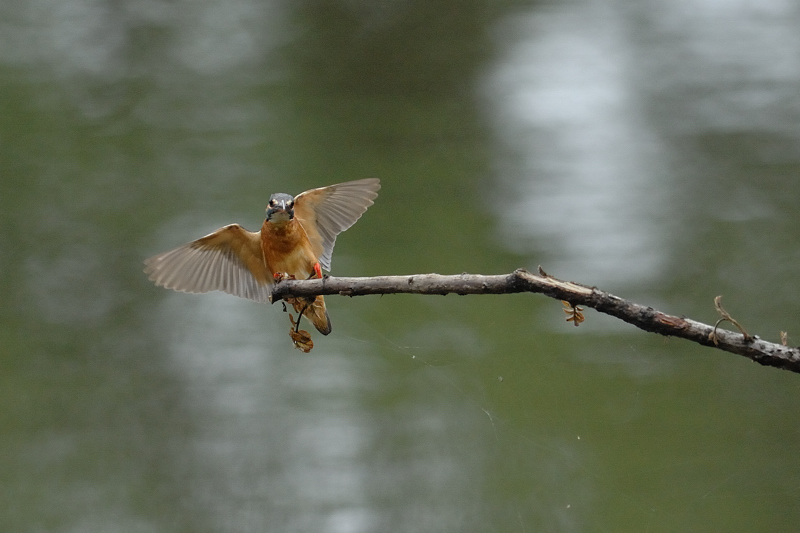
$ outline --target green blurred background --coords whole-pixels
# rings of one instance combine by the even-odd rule
[[[675,314],[713,323],[715,295],[751,332],[776,341],[781,329],[800,342],[798,291],[800,167],[800,13],[791,3],[769,0],[755,2],[574,0],[567,2],[479,1],[5,0],[0,6],[0,530],[11,532],[261,532],[795,531],[800,520],[800,376],[751,363],[742,357],[644,333],[590,311],[580,329],[565,323],[560,303],[537,295],[446,297],[395,296],[328,299],[334,330],[308,356],[291,348],[288,317],[278,309],[220,294],[190,295],[155,288],[141,271],[143,259],[233,222],[257,230],[270,192],[297,192],[349,179],[380,177],[383,187],[375,205],[337,243],[332,274],[499,273],[540,265],[557,277],[579,281]]]

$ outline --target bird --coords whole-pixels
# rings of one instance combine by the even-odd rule
[[[229,224],[205,236],[176,248],[147,258],[144,271],[157,286],[189,293],[204,293],[216,290],[262,303],[270,302],[271,289],[279,279],[299,279],[322,278],[321,268],[330,271],[333,251],[337,235],[351,227],[373,203],[381,186],[378,178],[368,178],[307,190],[294,197],[285,193],[272,193],[266,208],[265,219],[259,231],[251,232],[237,224]],[[290,299],[296,312],[306,317],[321,334],[327,335],[332,331],[331,322],[322,296]]]

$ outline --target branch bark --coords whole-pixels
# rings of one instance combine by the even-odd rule
[[[761,364],[800,373],[800,349],[765,341],[756,336],[733,332],[689,319],[668,314],[618,297],[596,288],[557,279],[542,272],[538,275],[519,269],[509,274],[499,275],[479,275],[473,274],[449,275],[427,274],[400,276],[354,277],[345,278],[329,277],[307,280],[285,280],[277,283],[272,290],[272,303],[291,297],[337,294],[347,296],[406,293],[443,295],[452,293],[461,295],[474,294],[505,294],[525,292],[540,293],[552,298],[569,302],[574,306],[581,305],[618,318],[646,331],[686,339],[708,347],[716,348],[746,357]],[[722,318],[732,320],[726,312]],[[725,312],[718,306],[720,313]]]

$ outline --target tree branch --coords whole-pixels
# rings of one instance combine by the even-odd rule
[[[560,280],[546,274],[540,268],[540,276],[522,269],[518,269],[512,273],[503,275],[478,275],[472,274],[450,275],[428,274],[414,275],[340,278],[332,277],[308,280],[285,280],[277,283],[272,290],[272,302],[292,297],[337,294],[347,296],[406,293],[444,295],[451,293],[462,295],[473,294],[505,294],[525,292],[540,293],[549,297],[569,302],[572,306],[583,305],[620,319],[646,331],[686,339],[708,347],[713,347],[749,358],[761,364],[800,373],[800,349],[765,341],[755,336],[725,330],[709,325],[686,318],[666,314],[657,310],[618,297],[593,287]],[[718,312],[727,320],[739,325],[716,303]]]

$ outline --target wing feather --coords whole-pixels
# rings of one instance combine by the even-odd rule
[[[323,268],[330,271],[332,255],[337,235],[353,225],[373,202],[380,187],[380,179],[371,178],[342,183],[303,192],[296,197],[294,206],[295,216],[300,222],[306,232],[314,252]]]
[[[268,302],[273,280],[264,263],[259,232],[250,232],[238,225],[234,224],[224,227],[200,239],[191,242],[172,250],[146,259],[144,271],[156,285],[182,292],[202,293],[218,290],[237,296],[264,303]]]

